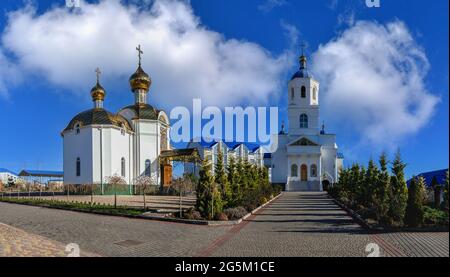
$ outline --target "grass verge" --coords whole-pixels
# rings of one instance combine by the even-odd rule
[[[96,203],[84,202],[68,202],[57,200],[32,199],[26,198],[5,198],[0,198],[0,202],[12,203],[17,204],[36,206],[59,209],[97,213],[115,215],[134,216],[141,215],[145,211],[142,209],[132,208],[120,206],[115,207],[111,205],[105,205]]]

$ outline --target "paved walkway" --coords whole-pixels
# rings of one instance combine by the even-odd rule
[[[322,193],[285,193],[282,197],[247,221],[245,226],[217,248],[206,249],[201,255],[228,256],[261,256],[265,257],[274,256],[278,257],[291,256],[366,256],[365,247],[370,242],[370,238],[360,226],[355,223],[349,216]]]
[[[38,235],[31,234],[17,228],[4,224],[0,223],[0,257],[59,257],[78,256],[99,256],[94,254],[83,251],[76,245],[66,245]]]
[[[396,233],[370,234],[353,222],[351,218],[323,193],[284,193],[281,197],[239,225],[232,227],[210,227],[97,215],[3,203],[0,202],[0,221],[30,233],[45,237],[63,244],[76,243],[84,250],[106,256],[256,256],[265,257],[274,256],[278,257],[289,256],[366,256],[374,249],[372,244],[379,248],[380,256],[449,256],[449,233]],[[17,239],[24,244],[28,243],[28,236]],[[6,242],[0,239],[0,247]]]
[[[226,232],[231,227],[214,227],[190,225],[148,220],[98,215],[61,210],[4,203],[0,202],[0,222],[22,229],[27,232],[35,234],[66,244],[77,243],[81,249],[105,256],[194,256],[201,249]]]

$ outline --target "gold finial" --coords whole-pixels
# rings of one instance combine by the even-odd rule
[[[141,54],[143,54],[143,51],[141,49],[140,43],[137,48],[136,46],[136,50],[138,51],[139,65],[140,67],[141,65]]]
[[[139,44],[136,48],[137,52],[138,50],[139,65],[135,73],[129,78],[131,88],[133,92],[137,90],[145,90],[147,93],[151,85],[151,80],[150,76],[146,73],[144,71],[141,66],[141,56],[143,53]]]
[[[305,55],[305,48],[307,47],[306,43],[302,42],[300,46],[301,46],[302,52],[302,53],[299,59],[300,63],[300,68],[306,68],[307,59]]]
[[[104,89],[100,84],[99,80],[101,72],[99,68],[97,67],[95,71],[96,73],[97,82],[95,86],[91,89],[91,94],[93,101],[103,101],[105,97],[106,93]]]

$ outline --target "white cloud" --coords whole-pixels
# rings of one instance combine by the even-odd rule
[[[288,38],[290,45],[291,48],[297,48],[300,34],[300,32],[297,28],[296,26],[286,22],[285,20],[281,20],[280,23],[281,27],[284,31],[285,32],[285,36]]]
[[[263,12],[266,13],[267,13],[278,7],[283,6],[288,3],[284,0],[265,0],[265,2],[258,6],[258,9]]]
[[[4,54],[1,48],[0,49],[0,97],[5,99],[9,98],[8,88],[19,83],[21,79],[21,75],[19,70],[15,64],[9,61],[9,60]]]
[[[372,22],[360,21],[353,26],[347,29],[335,39],[320,47],[313,57],[313,72],[321,82],[322,98],[322,111],[327,119],[340,126],[350,128],[361,133],[363,143],[373,143],[379,146],[393,146],[409,135],[413,135],[423,127],[431,119],[435,107],[439,99],[428,91],[424,83],[424,79],[430,67],[424,51],[416,43],[404,23],[397,21],[384,25]]]
[[[288,52],[275,57],[258,44],[240,40],[226,39],[219,33],[209,30],[202,26],[187,1],[157,0],[150,7],[144,8],[133,5],[125,5],[117,0],[107,0],[97,4],[81,3],[81,9],[71,10],[64,7],[55,7],[42,14],[36,14],[35,9],[31,6],[9,13],[7,27],[2,35],[3,47],[14,54],[21,68],[29,72],[40,74],[54,84],[72,89],[78,93],[87,93],[95,78],[93,71],[98,65],[102,70],[104,79],[126,81],[136,68],[137,62],[135,47],[141,43],[144,52],[143,59],[143,67],[153,80],[150,99],[161,103],[182,104],[191,104],[193,97],[201,97],[204,103],[223,105],[249,100],[254,103],[267,101],[269,97],[279,92],[281,75],[290,65]]]

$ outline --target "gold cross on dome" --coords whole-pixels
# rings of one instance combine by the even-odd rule
[[[303,42],[300,44],[302,51],[302,57],[304,55],[306,46],[305,42]]]
[[[143,54],[143,51],[141,49],[140,43],[137,48],[136,46],[136,50],[138,51],[139,65],[140,67],[141,63],[141,54]]]
[[[102,73],[98,67],[97,67],[95,71],[96,73],[97,79],[97,83],[99,83],[99,78],[101,73]]]

